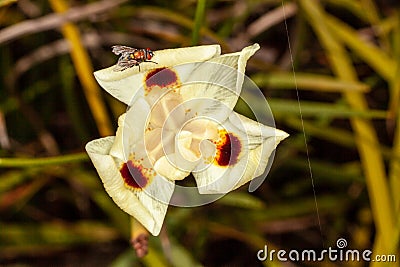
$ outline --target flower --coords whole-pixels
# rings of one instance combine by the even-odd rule
[[[174,181],[183,179],[192,173],[201,194],[224,194],[236,189],[264,172],[271,154],[281,140],[288,136],[285,132],[256,122],[233,111],[242,87],[246,62],[260,47],[256,44],[236,53],[221,55],[219,46],[205,46],[156,51],[152,60],[159,64],[144,62],[140,72],[137,67],[115,73],[113,67],[95,72],[96,79],[103,88],[119,100],[129,105],[127,112],[119,117],[116,136],[98,139],[88,143],[86,149],[103,182],[105,189],[119,207],[142,223],[154,236],[159,234],[175,186]]]

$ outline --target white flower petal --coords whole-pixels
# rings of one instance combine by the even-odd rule
[[[144,145],[145,149],[146,157],[148,157],[153,164],[161,157],[166,154],[174,152],[174,133],[170,131],[164,131],[160,128],[157,128],[150,131],[146,132],[145,137],[145,143]]]
[[[182,101],[181,95],[173,91],[169,91],[163,95],[159,97],[159,98],[152,106],[150,122],[153,127],[157,127],[172,130],[176,129],[181,127],[185,119],[185,114],[184,107],[185,106],[181,105]]]
[[[149,112],[150,114],[150,107],[144,99],[138,99],[133,106],[129,108],[127,112],[121,115],[118,120],[118,127],[116,135],[116,139],[112,146],[110,150],[110,155],[124,161],[129,157],[137,143],[141,141],[143,138],[147,123]]]
[[[175,138],[176,144],[176,149],[180,156],[181,155],[184,160],[187,160],[191,162],[194,162],[200,159],[200,152],[199,148],[195,149],[192,149],[191,144],[192,146],[193,137],[192,133],[188,131],[180,131],[176,136],[176,140]]]
[[[218,138],[218,124],[215,122],[211,120],[202,118],[200,118],[188,122],[183,128],[182,130],[187,131],[192,133],[192,137],[199,140],[212,139]]]
[[[205,46],[200,46],[154,51],[153,61],[159,63],[144,62],[140,64],[141,73],[139,72],[139,68],[135,66],[122,71],[114,71],[115,65],[95,72],[94,75],[99,84],[109,93],[114,97],[126,104],[129,105],[134,101],[133,97],[137,94],[138,90],[144,86],[143,83],[149,70],[157,68],[164,68],[192,62],[201,62],[220,55],[220,45],[203,45]]]
[[[221,138],[220,143],[216,143],[218,151],[214,161],[205,169],[197,169],[193,171],[200,193],[204,194],[211,193],[227,193],[237,188],[263,173],[268,163],[269,157],[280,141],[286,138],[288,134],[280,130],[260,124],[236,113],[232,113],[227,121],[223,125],[225,131],[221,129],[222,137],[228,135],[228,138]]]
[[[174,188],[174,183],[167,180],[158,175],[153,176],[148,182],[145,187],[134,190],[125,184],[122,174],[129,174],[135,172],[127,171],[123,172],[121,166],[118,165],[119,160],[109,155],[110,149],[115,139],[113,136],[90,141],[85,147],[102,181],[107,192],[116,204],[124,211],[138,220],[142,224],[154,235],[158,235],[160,231],[167,209],[169,201],[172,195]]]
[[[185,103],[191,110],[193,115],[202,116],[213,119],[219,122],[224,121],[229,115],[236,104],[242,88],[244,77],[245,68],[248,60],[259,48],[259,44],[255,44],[245,48],[239,52],[222,55],[200,63],[196,63],[196,68],[187,77],[187,79],[182,79],[182,85],[180,92],[184,101],[190,101]],[[186,65],[175,66],[178,73],[182,72]]]
[[[272,127],[261,124],[235,112],[233,112],[229,118],[229,123],[238,127],[240,132],[245,132],[248,140],[248,148],[251,154],[250,159],[254,158],[255,159],[248,162],[258,165],[254,173],[254,176],[241,183],[238,187],[243,184],[249,181],[253,178],[257,177],[263,173],[268,163],[270,156],[280,142],[289,136],[286,132]]]
[[[168,179],[173,181],[176,180],[181,180],[188,176],[193,168],[195,167],[195,164],[192,164],[186,161],[186,162],[185,166],[182,166],[182,162],[179,162],[179,168],[178,165],[178,161],[179,157],[175,154],[168,154],[170,155],[163,156],[155,163],[154,168],[157,173],[162,176],[167,178]]]
[[[235,189],[241,177],[239,176],[233,176],[236,174],[231,169],[222,167],[212,163],[202,168],[205,168],[198,172],[193,170],[193,175],[195,178],[199,193],[202,194],[225,194]],[[240,159],[235,165],[236,170],[238,171],[240,175],[243,175],[243,172],[246,168],[246,161]]]

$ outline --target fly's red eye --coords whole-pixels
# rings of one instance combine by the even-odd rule
[[[154,55],[154,53],[148,48],[146,48],[146,53],[147,51],[146,56],[147,60],[150,60]]]

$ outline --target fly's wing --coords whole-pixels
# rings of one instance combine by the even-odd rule
[[[116,45],[112,46],[112,52],[117,55],[121,55],[114,69],[114,71],[122,71],[128,68],[139,65],[139,62],[137,60],[129,58],[130,57],[128,56],[138,50],[137,49],[126,46],[119,45]]]
[[[126,59],[122,57],[118,60],[118,61],[115,67],[114,66],[114,71],[122,71],[126,69],[130,68],[134,66],[139,66],[139,62],[137,60],[131,59]]]
[[[137,49],[126,46],[119,45],[115,45],[113,46],[112,47],[112,52],[117,55],[121,55],[120,54],[124,55],[132,53],[136,51],[137,51]]]

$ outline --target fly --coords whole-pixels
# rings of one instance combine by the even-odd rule
[[[159,63],[152,61],[151,60],[154,55],[153,51],[149,48],[141,49],[132,48],[127,46],[118,45],[114,45],[113,47],[112,45],[112,52],[117,55],[121,55],[114,69],[114,71],[122,71],[128,68],[130,68],[134,66],[138,66],[140,72],[140,63],[145,62],[151,62],[157,64]]]

